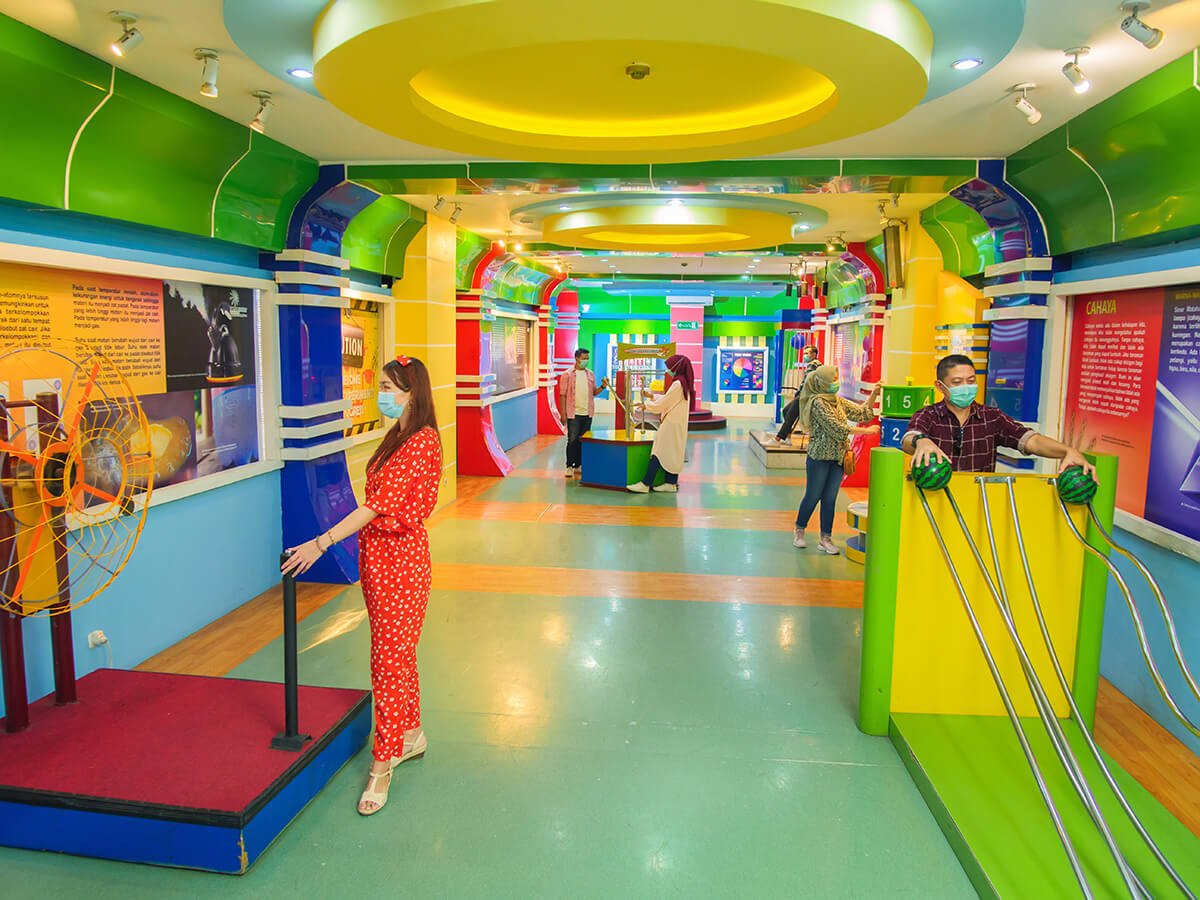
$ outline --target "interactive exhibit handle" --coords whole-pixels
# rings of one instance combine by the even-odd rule
[[[282,583],[284,626],[284,684],[285,706],[285,730],[270,741],[272,749],[298,752],[312,739],[310,735],[300,733],[298,719],[298,628],[296,582],[293,573],[283,575]],[[291,551],[281,553],[281,565],[291,557]]]

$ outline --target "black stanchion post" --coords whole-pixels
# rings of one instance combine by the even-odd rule
[[[271,748],[294,752],[302,750],[305,744],[311,740],[311,735],[299,734],[298,711],[298,654],[296,581],[292,574],[283,575],[282,584],[284,623],[284,677],[285,699],[285,730],[272,739]],[[281,564],[288,560],[291,554],[286,552],[281,555]]]

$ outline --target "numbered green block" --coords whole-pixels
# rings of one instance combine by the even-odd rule
[[[884,386],[882,390],[882,416],[889,418],[909,418],[925,406],[935,402],[935,390],[933,386],[900,385],[898,386]]]

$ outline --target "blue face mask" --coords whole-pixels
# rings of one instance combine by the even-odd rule
[[[949,403],[957,408],[964,409],[970,406],[975,400],[977,393],[977,387],[974,383],[947,387],[947,395]]]
[[[384,392],[382,391],[378,393],[377,400],[378,406],[381,413],[386,416],[393,419],[399,419],[404,411],[406,404],[396,399],[396,395],[390,392]]]

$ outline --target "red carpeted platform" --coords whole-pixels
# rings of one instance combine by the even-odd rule
[[[314,737],[299,754],[271,749],[271,738],[284,729],[283,686],[276,683],[101,669],[78,681],[79,704],[57,707],[51,695],[31,706],[30,729],[16,734],[0,733],[0,824],[0,844],[227,871],[243,871],[337,769],[364,744],[370,728],[370,694],[360,690],[307,687],[299,688],[300,731]],[[219,848],[220,863],[189,861],[188,854],[159,860],[152,851],[157,838],[146,841],[151,852],[112,856],[85,839],[51,844],[46,815],[54,808],[70,814],[91,813],[95,821],[77,823],[86,830],[114,828],[113,820],[133,817],[165,823],[206,828],[205,840],[212,844],[212,829],[229,831],[239,851],[237,865]],[[22,806],[31,817],[23,830],[11,820]],[[178,843],[182,836],[177,826],[165,844]],[[261,814],[266,817],[257,829],[251,824]]]

